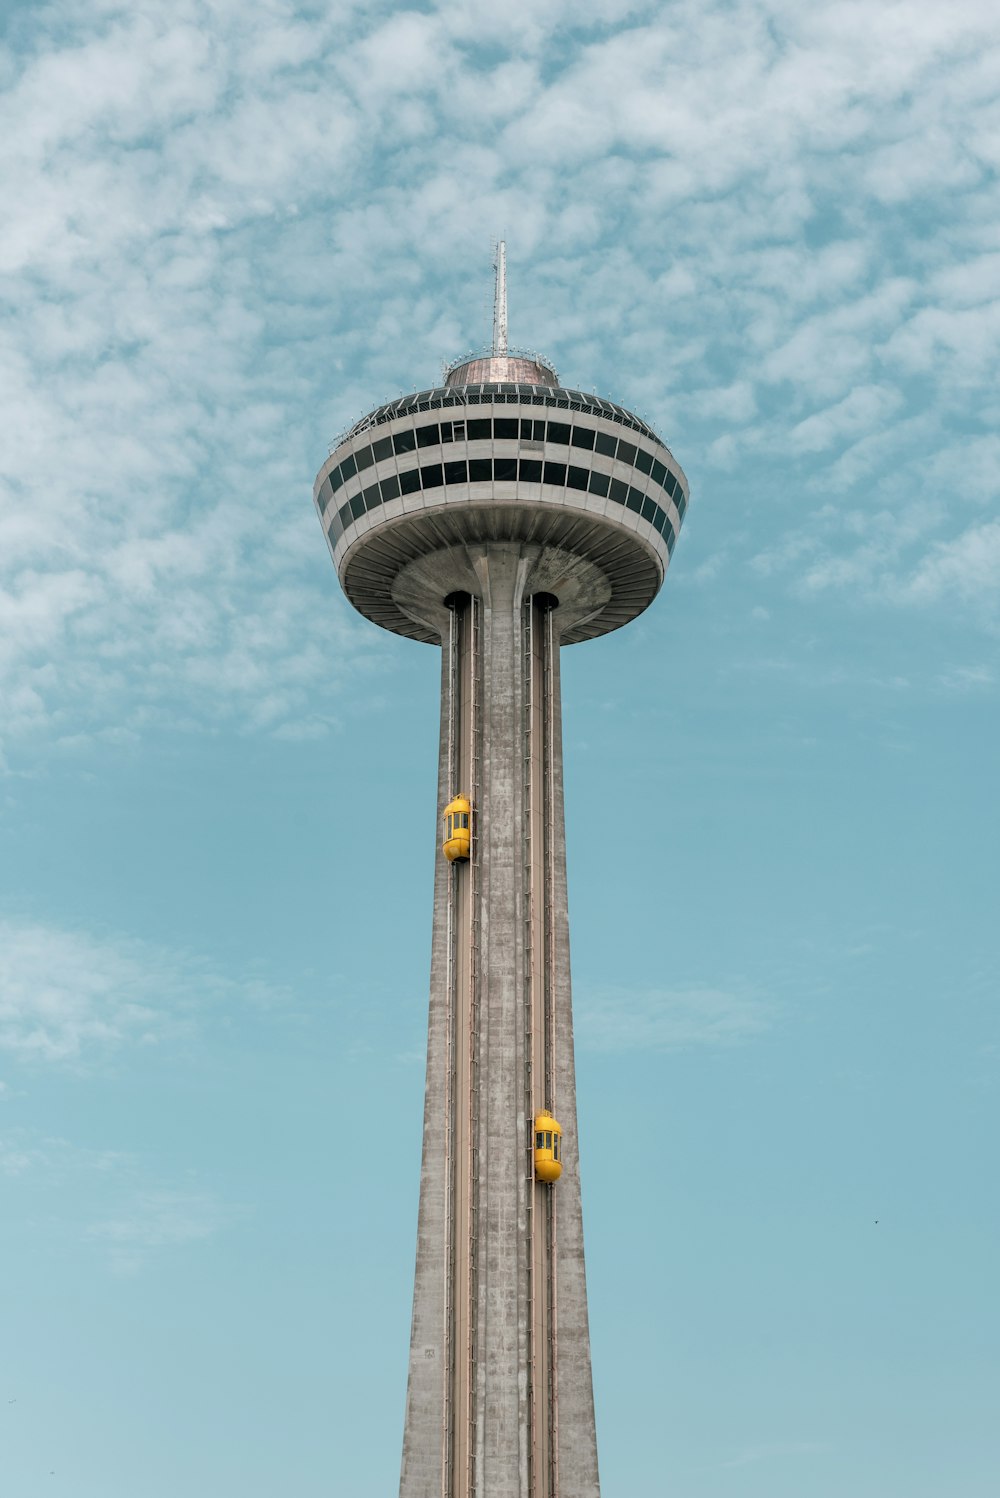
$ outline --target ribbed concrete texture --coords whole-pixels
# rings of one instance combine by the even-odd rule
[[[317,478],[314,498],[342,586],[353,605],[379,625],[442,647],[439,813],[458,794],[472,803],[471,857],[453,864],[436,857],[423,1157],[400,1498],[599,1498],[582,1228],[566,886],[559,661],[561,647],[622,626],[648,606],[662,585],[687,505],[687,483],[676,461],[647,425],[620,406],[559,387],[547,361],[504,352],[454,368],[446,385],[376,409],[341,439]],[[563,1126],[563,1176],[550,1186],[534,1176],[534,1118],[546,1108]]]

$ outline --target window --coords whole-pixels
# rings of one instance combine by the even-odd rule
[[[458,441],[464,441],[466,438],[466,424],[464,420],[456,421],[452,424],[453,440]]]
[[[651,470],[653,479],[655,483],[662,487],[664,486],[667,471],[664,463],[654,459]]]
[[[610,498],[617,503],[622,504],[626,502],[628,494],[628,486],[620,480],[615,479],[611,479],[610,486]]]
[[[343,477],[345,481],[355,475],[357,468],[353,454],[342,460],[340,467]]]
[[[492,481],[492,460],[488,458],[483,459],[472,459],[469,463],[469,476],[470,482]]]
[[[355,457],[358,471],[360,472],[371,466],[373,462],[373,450],[369,447],[356,452]]]
[[[498,458],[494,460],[494,478],[498,481],[515,481],[517,477],[517,460],[514,456],[507,458]]]
[[[413,493],[419,491],[420,487],[420,479],[419,470],[414,469],[399,475],[401,493],[404,495]]]
[[[453,834],[453,815],[448,815],[446,819],[446,839],[451,839]]]
[[[545,1131],[545,1147],[547,1150],[551,1150],[552,1144],[552,1135],[551,1131]]]
[[[565,485],[566,479],[566,465],[549,462],[544,462],[544,483],[561,487]]]
[[[324,516],[327,507],[332,496],[332,489],[328,477],[321,486],[318,497],[318,507],[321,516]]]
[[[589,489],[591,493],[606,497],[608,493],[609,485],[609,476],[596,472],[591,472],[589,482]]]
[[[461,827],[464,829],[468,829],[470,820],[468,813],[461,813]]]
[[[381,506],[382,500],[378,484],[375,483],[363,490],[363,498],[365,502],[366,510],[370,511],[376,507]]]
[[[416,434],[418,448],[427,448],[438,444],[440,440],[440,429],[437,423],[418,427]]]
[[[335,514],[330,524],[329,531],[330,545],[335,546],[337,542],[343,534],[343,527],[340,522],[339,515]]]
[[[538,1151],[544,1148],[544,1134],[541,1132],[536,1132],[535,1141],[535,1146]]]
[[[545,433],[545,422],[536,420],[524,419],[520,421],[520,434],[522,440],[540,442],[544,441]]]
[[[332,492],[336,492],[342,485],[344,481],[339,465],[329,474],[329,480]]]
[[[648,496],[644,499],[641,511],[642,518],[650,522],[652,522],[658,508],[653,500]]]
[[[542,474],[542,464],[541,460],[525,459],[521,458],[519,465],[520,481],[527,483],[540,483]]]
[[[595,434],[593,430],[584,427],[574,426],[572,434],[572,444],[583,449],[593,450],[595,445]]]
[[[636,450],[635,446],[624,441],[619,441],[617,456],[620,461],[630,465],[634,464],[636,454]]]
[[[668,494],[673,497],[679,488],[675,476],[668,472],[664,486]]]
[[[642,472],[649,474],[651,471],[653,459],[648,452],[640,448],[636,453],[635,466]]]
[[[350,502],[344,504],[338,512],[337,518],[343,530],[351,524],[354,517],[351,509]]]
[[[600,432],[596,433],[595,442],[596,451],[606,456],[614,457],[618,439],[614,436]]]
[[[570,439],[570,426],[564,423],[549,421],[547,425],[547,440],[551,443],[562,445],[569,445]]]
[[[555,1161],[559,1161],[560,1157],[560,1137],[557,1135],[553,1135],[553,1152]]]
[[[414,451],[416,443],[415,434],[411,428],[394,434],[392,439],[394,452],[398,455]]]
[[[389,475],[381,481],[380,487],[382,495],[383,503],[387,502],[399,496],[400,490],[399,481],[396,475]]]
[[[441,487],[444,481],[443,476],[443,469],[441,464],[424,465],[420,471],[423,488],[426,490]]]
[[[382,461],[392,456],[392,442],[390,438],[386,437],[378,440],[373,444],[373,451],[376,461]]]
[[[467,483],[467,464],[465,460],[445,462],[444,467],[446,484],[451,484],[461,485]]]
[[[442,444],[453,441],[453,424],[449,422],[443,422],[440,427],[441,439]]]
[[[641,512],[644,497],[641,492],[633,487],[629,487],[626,502],[627,507],[637,513]]]
[[[354,497],[350,500],[350,510],[353,519],[358,519],[361,515],[365,513],[365,509],[363,497],[359,494]]]
[[[586,491],[588,487],[588,471],[582,468],[570,465],[567,471],[567,486],[578,490]]]
[[[494,418],[494,435],[496,439],[518,439],[520,422],[514,418]]]
[[[470,420],[467,425],[468,440],[488,440],[492,437],[491,422],[489,418]]]

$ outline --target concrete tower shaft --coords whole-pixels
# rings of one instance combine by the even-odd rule
[[[561,646],[618,628],[646,608],[662,585],[687,504],[687,481],[669,451],[643,422],[619,405],[559,387],[544,360],[522,362],[505,349],[483,357],[480,383],[469,362],[453,371],[448,384],[380,407],[345,434],[316,478],[315,500],[342,586],[355,607],[384,628],[442,646],[439,810],[460,794],[473,806],[469,860],[436,863],[422,1173],[400,1498],[599,1498],[582,1230],[566,890],[559,663]],[[563,1173],[556,1185],[535,1177],[534,1119],[547,1108],[563,1126]]]

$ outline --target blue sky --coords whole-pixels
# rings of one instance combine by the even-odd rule
[[[341,599],[310,498],[329,440],[375,403],[438,381],[442,362],[483,343],[489,328],[491,239],[508,238],[511,339],[551,355],[567,384],[611,395],[644,415],[674,448],[693,497],[663,596],[638,623],[564,657],[568,830],[585,1208],[599,1438],[606,1498],[993,1498],[1000,1466],[997,921],[1000,484],[1000,49],[986,0],[633,4],[297,5],[270,0],[7,3],[0,69],[0,1266],[0,1469],[16,1498],[383,1496],[397,1484],[415,1228],[436,798],[436,652],[368,626]]]

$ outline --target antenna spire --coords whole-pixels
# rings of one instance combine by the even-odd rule
[[[506,246],[504,240],[500,240],[497,246],[495,265],[496,279],[495,288],[493,341],[493,356],[506,356],[508,352],[506,268]]]

